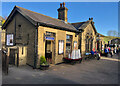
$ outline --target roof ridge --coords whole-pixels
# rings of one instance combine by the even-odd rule
[[[80,22],[70,23],[73,24],[83,23],[87,21],[82,21],[84,22]]]
[[[76,24],[83,23],[87,23],[91,21],[92,20],[88,20],[86,21],[81,22],[71,23],[72,24]]]
[[[22,7],[17,6],[15,7],[20,8],[31,12],[34,13],[45,16],[46,17],[48,17],[56,20],[59,21],[63,22],[63,20],[60,20],[46,15],[33,11],[26,9]],[[69,23],[68,21],[66,24]]]

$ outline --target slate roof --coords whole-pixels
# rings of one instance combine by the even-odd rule
[[[83,30],[84,32],[84,30],[87,26],[88,25],[91,23],[91,24],[93,27],[93,28],[97,34],[97,31],[94,25],[92,20],[90,20],[83,22],[71,23],[77,30]]]
[[[75,32],[79,32],[72,24],[64,22],[64,21],[50,17],[39,13],[28,10],[18,6],[15,6],[13,10],[13,11],[16,10],[19,12],[31,22],[34,24],[36,24],[37,21],[38,23],[39,21],[40,25],[44,25],[50,27],[59,28],[60,29],[67,30]]]
[[[85,21],[87,22],[83,22],[71,23],[75,28],[76,26],[76,29],[80,30],[81,29],[85,29],[85,28],[89,23],[89,21]]]
[[[97,34],[101,36],[99,37],[106,37],[102,34],[98,33]]]
[[[10,14],[5,22],[2,27],[2,29],[5,29],[7,25],[11,19],[14,15],[14,14],[16,11],[20,13],[21,14],[26,18],[34,25],[37,25],[35,24],[39,23],[39,25],[43,26],[50,27],[63,30],[75,32],[80,33],[78,32],[84,31],[84,30],[87,26],[88,25],[91,23],[96,33],[97,33],[97,32],[92,20],[84,21],[86,22],[71,23],[67,23],[62,20],[56,19],[42,14],[28,10],[18,6],[15,6],[11,13]]]

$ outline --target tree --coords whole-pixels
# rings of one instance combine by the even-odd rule
[[[3,18],[2,22],[2,26],[5,22],[5,21]]]
[[[109,30],[107,33],[108,36],[111,36],[112,34],[112,30]]]
[[[120,32],[118,32],[118,37],[120,37]]]
[[[7,16],[5,16],[3,17],[5,18],[1,17],[2,26],[4,24],[6,19],[7,19]]]
[[[112,36],[117,37],[120,35],[117,31],[113,30],[109,30],[107,33],[108,36]]]

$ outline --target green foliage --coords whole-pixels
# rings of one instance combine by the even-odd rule
[[[109,41],[116,38],[120,38],[120,37],[109,36],[105,36],[104,39],[105,43],[109,43],[107,42]]]
[[[104,53],[104,50],[101,50],[101,53]]]
[[[2,26],[5,22],[5,20],[2,20]]]
[[[40,59],[40,65],[47,65],[47,62],[45,57],[43,56],[41,56]]]

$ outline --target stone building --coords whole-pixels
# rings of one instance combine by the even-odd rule
[[[5,20],[5,19],[0,16],[0,48],[1,50],[3,46],[4,49],[5,43],[5,30],[2,30],[2,21]]]
[[[82,32],[83,33],[79,33],[79,45],[78,43],[79,47],[79,48],[81,51],[82,56],[86,55],[84,54],[88,52],[89,52],[94,48],[96,48],[96,37],[97,33],[96,29],[94,25],[93,18],[89,18],[89,20],[84,22],[72,23],[72,25],[76,27],[76,29]]]
[[[48,59],[52,60],[52,64],[62,63],[64,57],[68,57],[69,54],[75,49],[80,49],[83,57],[86,52],[90,52],[93,48],[96,48],[96,36],[97,32],[95,27],[94,25],[93,18],[89,18],[89,20],[84,22],[74,23],[68,23],[67,20],[67,13],[68,9],[65,7],[65,3],[61,3],[60,6],[60,7],[58,10],[58,19],[57,19],[38,13],[32,11],[16,6],[14,8],[7,19],[2,28],[6,30],[6,39],[5,44],[6,42],[6,48],[8,52],[9,60],[10,64],[19,65],[23,65],[27,64],[35,68],[38,68],[40,64],[40,57],[43,56],[45,56],[47,60]],[[52,58],[47,58],[50,57]]]
[[[56,64],[62,62],[63,57],[66,57],[74,48],[74,43],[79,43],[78,42],[78,35],[79,31],[71,24],[67,22],[67,10],[69,10],[65,7],[65,3],[61,4],[59,9],[58,10],[58,18],[60,19],[55,19],[48,16],[25,9],[20,7],[16,6],[14,8],[7,19],[2,28],[6,30],[6,47],[7,49],[10,62],[10,64],[19,65],[23,65],[27,64],[35,68],[38,67],[39,67],[40,57],[43,56],[47,57],[49,53],[49,55],[51,55],[53,65],[54,64]],[[76,49],[78,49],[78,44],[77,44]]]
[[[104,52],[105,44],[104,38],[105,36],[99,33],[97,33],[97,38],[96,39],[97,45],[96,46],[96,50],[101,52],[102,54]]]
[[[119,46],[120,44],[120,38],[115,38],[111,40],[110,43],[110,44],[117,45]]]

